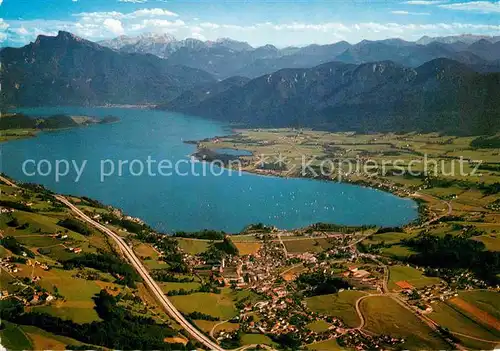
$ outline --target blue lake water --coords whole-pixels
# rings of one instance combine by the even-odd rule
[[[22,112],[34,115],[48,115],[58,113],[77,115],[104,116],[111,115],[120,117],[121,121],[116,123],[42,133],[35,138],[25,139],[2,144],[1,170],[16,180],[40,183],[54,191],[66,194],[84,195],[123,209],[127,214],[140,217],[155,228],[162,231],[213,229],[237,232],[250,223],[262,222],[286,229],[301,227],[318,222],[328,222],[350,225],[370,224],[393,226],[405,224],[418,216],[415,202],[397,197],[385,192],[353,185],[305,179],[291,179],[232,173],[227,170],[215,169],[223,175],[199,175],[207,164],[199,162],[188,164],[195,145],[185,144],[183,140],[196,140],[231,132],[224,124],[201,118],[159,111],[117,108],[65,108],[26,109]],[[87,162],[79,182],[74,182],[77,174],[73,168],[56,182],[54,174],[28,176],[22,170],[23,162],[30,159],[36,161],[47,160],[54,167],[56,160],[67,160],[81,167],[83,160]],[[158,173],[157,163],[151,163],[151,171],[136,176],[140,170],[140,163],[146,168],[148,157],[155,161],[168,160],[173,163],[183,159],[180,171],[189,175],[171,175],[163,168],[163,176]],[[101,168],[109,175],[112,164],[115,169],[114,176],[101,178]],[[35,173],[35,165],[28,163],[26,169],[30,174]],[[49,166],[43,161],[40,170],[45,174]],[[118,173],[120,159],[122,163],[121,177]],[[131,170],[124,161],[134,164]],[[188,172],[193,166],[194,172]]]

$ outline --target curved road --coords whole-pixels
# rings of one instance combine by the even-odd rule
[[[210,350],[225,351],[225,350],[189,323],[164,294],[158,285],[152,278],[149,273],[137,257],[133,251],[120,236],[101,224],[93,220],[71,203],[64,197],[59,195],[55,195],[55,198],[64,204],[85,221],[104,233],[110,236],[115,241],[126,257],[144,280],[144,283],[154,295],[166,311],[195,339],[201,343]]]

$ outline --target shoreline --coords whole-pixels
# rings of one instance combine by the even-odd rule
[[[9,128],[0,130],[0,144],[13,141],[38,137],[38,134],[46,132],[54,132],[74,129],[77,128],[84,128],[97,125],[103,125],[119,123],[121,119],[115,116],[107,116],[101,117],[82,115],[70,115],[60,114],[72,120],[75,125],[69,126],[63,126],[59,128]],[[53,114],[48,116],[42,116],[24,115],[35,120],[48,120],[53,117],[60,116],[57,114]],[[17,112],[12,112],[12,115],[20,114]],[[1,118],[11,118],[9,116]],[[25,113],[19,113],[23,115]]]
[[[389,226],[376,225],[371,223],[351,225],[353,224],[342,224],[335,222],[314,222],[304,226],[287,229],[277,227],[276,225],[263,223],[266,226],[272,227],[279,231],[292,232],[301,232],[319,223],[322,223],[342,227],[375,227],[384,228]],[[247,171],[242,171],[248,174],[254,176],[270,177],[287,179],[299,179],[311,181],[321,181],[341,184],[344,182],[335,182],[326,180],[303,177],[289,177],[269,175],[264,175]],[[125,216],[127,215],[137,219],[146,224],[151,225],[146,221],[145,221],[140,217],[125,213],[123,209],[109,204],[101,203],[105,206],[120,212]],[[4,173],[0,173],[0,180],[10,186],[9,182],[15,184],[24,183],[9,176]],[[237,232],[227,232],[223,230],[206,228],[202,228],[194,231],[189,231],[186,233],[196,232],[206,230],[211,230],[224,232],[229,235],[245,235],[244,230]],[[397,226],[402,228],[417,224],[413,222],[420,220],[420,210],[417,213],[417,218],[404,224]],[[83,197],[87,197],[87,195],[79,195],[63,194],[47,189],[56,195],[60,195],[79,198]],[[152,228],[156,231],[162,234],[173,236],[176,231],[184,231],[182,230],[172,230],[168,233],[156,228]],[[366,186],[349,183],[343,183],[345,184],[369,189],[382,191],[382,190]],[[405,197],[397,196],[404,200],[412,200],[419,206],[420,203],[409,197]],[[255,223],[243,224],[243,228],[257,224]],[[101,202],[93,198],[90,198],[96,201]],[[208,162],[202,160],[201,162]]]
[[[150,226],[150,224],[139,217],[133,216],[127,213],[122,209],[113,205],[106,204],[94,198],[87,197],[86,195],[78,195],[64,194],[50,190],[43,185],[35,182],[34,184],[45,189],[54,196],[63,196],[72,199],[77,199],[81,200],[87,198],[96,202],[114,212],[120,213],[121,217],[130,217],[134,222],[146,224],[158,234],[167,235],[173,238],[179,238],[195,240],[206,240],[204,239],[192,238],[189,236],[176,236],[175,232],[181,232],[184,230],[173,230],[170,232],[165,232]],[[320,224],[332,225],[337,227],[362,228],[384,228],[386,227],[371,224],[351,225],[334,223],[332,222],[316,222],[300,227],[289,229],[280,228],[270,224],[262,224],[266,227],[272,229],[271,234],[275,231],[280,232],[294,232],[297,234],[301,234],[310,228]],[[224,233],[231,236],[238,236],[253,235],[245,231],[245,229],[260,223],[250,223],[245,225],[243,230],[239,232],[227,232],[223,230],[205,228],[193,231],[186,231],[187,234],[208,231],[212,231]],[[4,173],[0,173],[0,185],[3,183],[8,186],[19,188],[25,183],[17,180],[9,176]]]
[[[347,181],[343,179],[339,181],[339,180],[331,178],[314,177],[295,175],[285,175],[271,172],[267,173],[263,172],[258,172],[254,169],[241,169],[241,172],[256,176],[269,177],[288,179],[298,179],[314,181],[322,181],[326,183],[343,184],[379,191],[393,195],[405,200],[413,201],[416,205],[417,213],[417,217],[413,220],[402,225],[402,227],[417,225],[431,219],[423,216],[422,215],[421,209],[427,201],[421,199],[417,192],[411,192],[404,188],[402,189],[392,190],[385,187],[377,187],[371,185],[365,181]],[[217,160],[209,160],[201,159],[196,155],[200,149],[199,148],[199,143],[207,139],[203,139],[198,142],[192,141],[185,141],[186,144],[196,145],[196,150],[192,153],[189,156],[201,162],[213,162]],[[224,164],[224,169],[229,171],[238,172],[238,170],[226,167]],[[239,156],[233,156],[238,160]],[[405,192],[402,195],[401,191]],[[241,149],[233,148],[237,150]]]

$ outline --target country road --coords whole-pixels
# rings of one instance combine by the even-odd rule
[[[429,225],[436,221],[437,221],[446,216],[451,215],[451,214],[453,210],[452,206],[451,201],[440,200],[447,206],[447,210],[445,214],[436,215],[436,216],[417,226],[414,228],[421,228]],[[416,192],[411,196],[421,198],[425,198],[425,196],[427,195]]]
[[[360,320],[360,325],[355,329],[361,330],[365,327],[366,321],[362,313],[361,306],[362,299],[363,300],[370,297],[379,296],[385,296],[389,297],[412,314],[436,333],[440,334],[443,339],[454,347],[456,350],[465,351],[465,348],[461,345],[450,339],[443,336],[439,331],[438,325],[433,320],[422,314],[414,310],[407,302],[400,298],[397,293],[391,293],[388,287],[388,283],[390,276],[388,266],[379,260],[375,255],[369,254],[361,254],[360,256],[371,259],[384,269],[384,274],[382,284],[382,294],[371,294],[361,297],[357,300],[355,305],[356,311]]]
[[[184,317],[164,294],[161,289],[153,279],[132,250],[120,236],[101,224],[93,220],[71,203],[64,197],[60,195],[55,195],[55,198],[67,206],[82,219],[102,232],[110,236],[117,244],[123,253],[144,280],[144,283],[153,294],[170,316],[176,320],[193,338],[197,340],[210,350],[224,351],[224,349],[210,339],[188,322]]]
[[[288,258],[288,252],[286,247],[281,237],[281,234],[279,233],[277,234],[278,238],[278,239],[283,248],[284,254],[285,254],[285,258]]]

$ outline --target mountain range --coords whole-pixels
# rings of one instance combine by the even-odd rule
[[[290,47],[279,49],[271,45],[254,48],[247,43],[226,39],[220,39],[216,41],[202,41],[195,39],[176,40],[172,35],[146,34],[134,38],[123,36],[112,40],[100,42],[101,45],[108,46],[121,52],[148,53],[167,59],[172,65],[183,65],[207,71],[220,80],[233,76],[241,76],[253,78],[284,68],[310,68],[323,63],[334,61],[359,64],[367,62],[390,60],[409,67],[417,67],[435,58],[448,58],[470,65],[474,65],[476,70],[485,72],[500,71],[500,37],[493,37],[469,35],[450,37],[422,38],[416,42],[412,42],[396,39],[373,41],[364,40],[356,44],[352,45],[344,41],[325,45],[311,45],[300,48]]]
[[[500,41],[500,36],[477,35],[469,34],[465,34],[461,35],[450,36],[438,37],[434,37],[424,36],[415,42],[418,44],[426,45],[432,42],[438,42],[446,44],[460,43],[471,44],[475,42],[483,39],[493,43]]]
[[[216,94],[185,93],[181,96],[201,96],[198,101],[174,99],[170,104],[164,104],[161,108],[199,115],[249,126],[262,127],[302,127],[306,126],[330,130],[381,131],[440,131],[463,134],[487,134],[500,130],[500,73],[481,74],[456,61],[442,58],[432,60],[416,68],[405,67],[391,61],[372,62],[359,65],[339,62],[332,62],[308,69],[285,69],[253,79],[242,85],[234,85]],[[216,91],[218,83],[214,83],[212,88],[204,88],[208,92]]]
[[[225,48],[237,51],[253,50],[252,46],[245,42],[236,41],[229,38],[221,38],[215,41],[203,41],[193,38],[189,38],[182,40],[178,40],[173,36],[166,34],[147,33],[134,37],[124,35],[108,40],[99,41],[98,44],[107,47],[124,52],[133,53],[150,53],[162,58],[167,58],[174,52],[185,47],[191,49],[214,48]]]
[[[181,45],[164,59],[151,54],[122,52],[124,47],[145,47],[138,41],[131,41],[122,37],[113,49],[83,39],[66,32],[61,32],[55,37],[39,36],[35,42],[20,48],[5,48],[0,53],[1,62],[2,106],[138,104],[155,104],[161,109],[189,113],[247,126],[268,127],[303,126],[335,130],[378,131],[435,131],[464,134],[489,134],[500,130],[500,73],[493,73],[500,43],[482,38],[471,44],[460,41],[445,43],[433,41],[425,46],[397,39],[361,42],[355,45],[344,42],[327,45],[312,45],[301,48],[279,49],[271,45],[253,48],[247,44],[227,39],[210,42],[190,40],[178,41],[168,36],[161,37],[165,45],[173,43]],[[146,42],[158,36],[143,36],[141,40]],[[239,73],[221,80],[228,72]],[[333,56],[337,61],[326,61]],[[212,61],[213,54],[219,59]]]
[[[209,73],[191,67],[172,65],[157,56],[124,53],[118,52],[83,39],[66,32],[61,32],[55,37],[39,35],[35,42],[20,48],[4,48],[0,53],[0,59],[2,63],[1,80],[3,88],[1,94],[5,105],[25,106],[42,105],[90,105],[111,103],[120,104],[149,104],[171,99],[187,89],[216,80]]]

